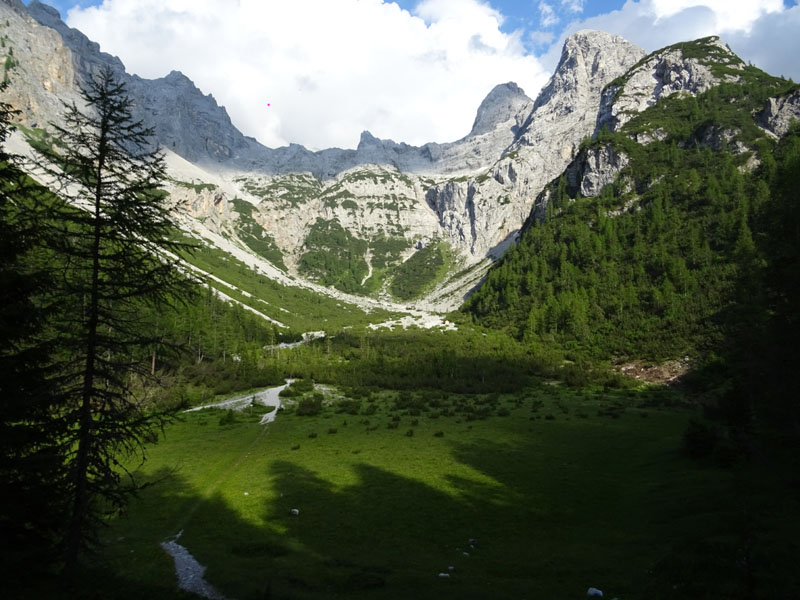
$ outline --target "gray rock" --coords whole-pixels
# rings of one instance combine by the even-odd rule
[[[757,117],[759,125],[776,136],[781,137],[787,133],[791,125],[792,121],[800,122],[800,91],[795,90],[793,93],[780,97],[770,98],[762,111],[758,113]]]
[[[577,164],[572,168],[568,168],[567,173],[569,183],[579,189],[580,194],[584,197],[595,197],[601,194],[604,187],[613,183],[616,179],[618,174],[629,164],[630,160],[627,155],[617,152],[613,146],[607,145],[600,148],[592,149],[581,156]]]
[[[676,93],[701,94],[723,80],[713,74],[711,65],[721,63],[733,69],[742,69],[742,63],[718,37],[709,37],[694,43],[703,46],[708,58],[685,57],[680,44],[651,53],[616,81],[612,81],[603,91],[596,124],[596,132],[605,127],[610,131],[616,131],[637,114],[656,103],[659,99]],[[739,77],[729,74],[725,80],[736,81]]]
[[[599,31],[582,30],[567,38],[557,70],[539,95],[518,131],[517,137],[488,172],[465,182],[450,182],[431,187],[426,196],[427,201],[438,214],[441,226],[450,238],[465,246],[473,259],[496,254],[506,240],[515,236],[533,208],[533,200],[550,180],[558,176],[575,156],[580,142],[594,131],[603,88],[610,81],[624,73],[646,54],[643,50],[619,37]]]

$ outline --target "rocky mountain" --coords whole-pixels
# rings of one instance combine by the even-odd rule
[[[18,0],[2,0],[22,17],[30,15],[39,25],[56,31],[72,58],[75,90],[103,66],[110,66],[126,84],[139,109],[136,117],[144,119],[154,127],[160,144],[192,162],[272,174],[307,171],[324,180],[360,164],[390,164],[404,171],[440,173],[465,172],[487,166],[493,155],[513,141],[513,129],[507,122],[514,120],[515,114],[532,101],[514,83],[497,86],[485,100],[470,134],[457,142],[450,144],[430,144],[420,147],[378,139],[365,131],[357,150],[329,149],[313,152],[297,144],[277,149],[266,148],[255,140],[245,136],[233,126],[227,113],[211,95],[205,95],[182,73],[174,70],[161,79],[149,80],[128,74],[119,59],[104,52],[81,32],[66,26],[56,9],[35,0],[26,7]],[[52,111],[42,111],[40,119],[52,117]],[[30,38],[38,36],[38,30]]]
[[[723,83],[741,84],[745,75],[745,65],[718,37],[713,36],[690,42],[680,43],[654,52],[639,61],[625,73],[608,83],[603,89],[593,138],[603,133],[624,132],[625,137],[644,147],[653,142],[662,143],[670,137],[668,130],[640,118],[643,113],[663,99],[695,97]],[[563,173],[570,191],[583,197],[595,197],[600,195],[605,187],[614,183],[630,164],[632,154],[617,143],[588,146],[580,151]],[[787,97],[771,98],[759,115],[763,129],[785,132],[791,119],[798,114],[798,99],[795,93]],[[718,151],[723,144],[740,154],[749,150],[748,146],[738,139],[738,132],[711,126],[698,131],[691,143],[711,147]],[[557,185],[551,183],[536,199],[532,215],[539,219],[543,218],[548,204],[557,190]]]
[[[752,340],[749,330],[767,285],[782,287],[791,275],[774,275],[795,259],[796,205],[792,184],[800,136],[796,127],[800,97],[799,85],[745,64],[715,36],[669,46],[643,58],[603,88],[595,133],[583,140],[573,160],[539,193],[518,244],[506,254],[463,308],[484,324],[502,328],[533,342],[546,340],[601,349],[607,356],[661,359],[701,354],[710,348],[729,347],[733,338]],[[777,252],[777,265],[764,267]]]
[[[430,188],[426,193],[426,199],[438,215],[442,228],[473,256],[500,255],[531,211],[532,201],[545,184],[562,171],[574,156],[580,141],[594,132],[602,91],[607,83],[620,76],[645,55],[643,50],[619,37],[598,31],[579,31],[566,40],[560,61],[550,81],[543,89],[520,127],[514,141],[488,171],[476,177],[445,182]]]
[[[514,82],[497,85],[479,106],[470,133],[453,143],[416,146],[377,138],[364,131],[355,151],[335,148],[313,152],[297,144],[270,150],[235,129],[225,109],[178,71],[152,81],[125,73],[123,64],[79,32],[63,24],[57,11],[35,0],[27,8],[18,0],[0,0],[0,17],[7,56],[8,100],[22,111],[20,123],[34,129],[59,118],[61,102],[77,100],[79,87],[102,66],[110,66],[126,84],[137,107],[137,116],[153,126],[171,165],[169,190],[180,204],[185,228],[206,232],[207,243],[219,246],[220,235],[261,262],[269,273],[284,272],[287,281],[314,282],[353,294],[444,310],[458,306],[518,235],[529,214],[542,214],[549,198],[542,190],[566,170],[585,197],[597,194],[627,165],[627,155],[615,147],[580,151],[584,138],[621,129],[642,111],[671,95],[699,94],[722,82],[735,80],[743,65],[717,38],[705,44],[702,54],[692,44],[676,45],[651,54],[617,36],[597,31],[579,31],[568,38],[553,76],[533,102]],[[760,116],[768,129],[784,130],[798,109],[797,97],[777,99]],[[658,130],[649,130],[636,140],[641,144],[659,138]],[[726,132],[707,132],[713,139],[722,140]]]

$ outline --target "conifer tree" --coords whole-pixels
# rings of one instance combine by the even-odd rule
[[[143,457],[145,439],[163,418],[147,408],[133,392],[130,384],[132,372],[148,373],[148,360],[160,336],[143,328],[139,318],[142,305],[166,303],[188,291],[189,281],[176,266],[176,253],[187,245],[176,241],[164,193],[158,188],[165,175],[164,157],[153,143],[153,131],[132,118],[132,102],[110,69],[102,69],[81,93],[85,108],[67,104],[63,125],[51,125],[58,144],[50,151],[42,151],[39,166],[49,187],[64,201],[55,208],[51,246],[63,260],[54,293],[62,309],[57,337],[61,359],[58,365],[62,405],[60,419],[69,425],[64,441],[70,449],[66,460],[69,515],[64,542],[67,568],[74,567],[82,550],[92,541],[92,534],[106,509],[120,509],[135,486],[123,485],[121,458],[131,454]]]

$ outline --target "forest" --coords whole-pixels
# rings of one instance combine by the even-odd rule
[[[550,184],[551,199],[543,219],[530,218],[518,244],[506,254],[484,284],[461,309],[464,316],[486,326],[503,329],[517,339],[536,346],[555,345],[569,356],[622,361],[636,357],[656,361],[688,355],[694,361],[692,379],[717,401],[728,396],[728,406],[746,420],[754,412],[778,425],[795,428],[799,414],[792,398],[797,389],[789,367],[796,359],[796,345],[789,341],[798,335],[798,209],[796,183],[800,174],[800,130],[796,127],[779,141],[770,140],[755,125],[753,115],[770,95],[787,93],[797,86],[748,66],[750,79],[742,84],[722,84],[697,97],[668,98],[631,120],[619,133],[604,132],[584,143],[582,153],[607,147],[630,157],[630,163],[597,198],[583,198],[564,176]],[[639,145],[630,137],[655,128],[668,134],[664,142]],[[730,142],[719,136],[727,130],[739,132]],[[733,152],[738,143],[755,150]],[[717,147],[707,141],[717,135]]]

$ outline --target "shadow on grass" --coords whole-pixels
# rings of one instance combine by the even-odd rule
[[[158,544],[183,529],[180,541],[207,570],[206,579],[227,596],[238,600],[350,598],[395,599],[582,597],[589,586],[600,587],[610,598],[792,598],[798,577],[785,566],[791,564],[792,547],[776,531],[776,515],[791,515],[792,502],[762,507],[776,512],[765,520],[763,510],[751,512],[760,495],[743,499],[735,494],[746,474],[700,465],[680,457],[675,449],[682,422],[652,415],[646,421],[628,414],[618,418],[540,420],[519,430],[527,433],[503,439],[446,440],[451,458],[476,472],[475,478],[446,473],[441,488],[363,462],[351,463],[353,478],[340,485],[290,459],[267,461],[249,489],[255,512],[243,517],[244,502],[234,507],[222,494],[201,495],[178,474],[162,470],[151,475],[154,484],[109,531],[104,552],[73,582],[44,580],[15,598],[189,598],[178,591],[172,560]],[[270,502],[260,498],[256,482],[269,478]]]

